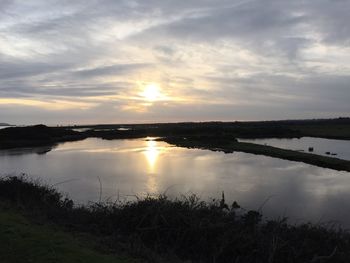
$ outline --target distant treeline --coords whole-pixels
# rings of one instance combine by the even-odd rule
[[[101,136],[107,138],[111,138],[121,136],[127,137],[128,135],[136,137],[145,135],[150,136],[175,136],[198,135],[210,135],[225,136],[229,135],[238,138],[299,138],[305,136],[341,139],[350,139],[350,118],[339,118],[335,119],[294,120],[270,121],[242,122],[193,122],[171,123],[139,124],[98,125],[88,126],[71,126],[67,128],[91,128],[87,133],[96,136]],[[117,128],[125,128],[130,129],[121,131]],[[103,131],[100,129],[113,129]]]
[[[67,128],[58,128],[48,127],[44,125],[34,125],[36,126],[18,127],[11,127],[0,130],[0,148],[4,148],[29,147],[52,145],[59,142],[77,140],[85,138],[85,135],[71,130]]]

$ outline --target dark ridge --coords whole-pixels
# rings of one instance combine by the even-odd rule
[[[52,145],[58,142],[77,140],[85,138],[82,134],[71,130],[66,128],[56,128],[48,127],[44,125],[34,125],[36,126],[18,127],[11,127],[0,130],[0,148],[7,148],[26,147],[37,146]]]
[[[197,121],[180,122],[166,123],[168,122],[154,123],[150,123],[128,124],[122,123],[116,124],[110,123],[112,124],[99,124],[77,125],[69,125],[64,127],[73,128],[84,128],[95,127],[102,128],[119,127],[123,127],[146,126],[157,126],[157,127],[165,125],[189,125],[224,124],[254,124],[252,125],[259,124],[267,124],[271,123],[280,124],[320,124],[329,123],[346,124],[350,124],[350,117],[337,117],[339,118],[325,119],[327,118],[315,119],[297,119],[277,120],[255,121],[214,121],[216,120],[210,121],[203,121],[195,122]]]
[[[350,139],[350,118],[343,117],[335,119],[292,120],[270,121],[238,122],[221,122],[217,121],[209,122],[193,122],[171,123],[136,124],[122,124],[114,125],[110,124],[87,126],[69,126],[78,128],[103,129],[110,129],[110,131],[105,131],[103,136],[111,138],[120,134],[125,137],[129,133],[136,137],[136,133],[145,134],[149,134],[157,136],[189,135],[207,134],[209,133],[213,135],[228,134],[237,138],[299,138],[305,136],[347,140]],[[125,131],[117,133],[112,131],[119,128],[128,128],[134,131]]]

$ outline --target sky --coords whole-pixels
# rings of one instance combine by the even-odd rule
[[[15,124],[52,124],[135,123],[151,122],[265,120],[344,117],[350,115],[350,0],[184,0],[17,0],[0,0],[0,121]]]

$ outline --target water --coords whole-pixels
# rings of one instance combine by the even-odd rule
[[[83,132],[91,130],[91,128],[74,128],[71,130],[78,132]]]
[[[173,147],[163,142],[157,142],[153,140],[119,140],[109,141],[91,138],[83,141],[64,143],[53,149],[46,148],[0,151],[0,170],[3,175],[25,173],[34,178],[40,178],[45,182],[55,186],[79,203],[86,203],[90,201],[99,201],[100,195],[100,187],[98,175],[102,184],[102,200],[126,200],[134,199],[135,195],[142,196],[148,193],[161,193],[165,191],[171,196],[196,193],[204,200],[220,197],[223,190],[228,202],[236,200],[243,207],[249,209],[258,209],[262,206],[264,215],[273,218],[281,216],[288,216],[292,222],[304,222],[310,220],[314,222],[334,220],[350,228],[350,173],[321,168],[305,164],[256,155],[241,153],[227,154],[202,150]]]
[[[291,139],[274,139],[276,138],[268,139],[241,139],[238,141],[267,145],[286,149],[297,150],[301,150],[307,152],[309,147],[313,147],[314,149],[313,153],[316,154],[338,158],[348,160],[350,160],[350,140],[338,140],[318,138],[308,137],[303,137],[299,139],[295,138]],[[330,154],[326,154],[327,151]]]
[[[4,128],[14,127],[12,126],[0,126],[0,129],[6,129]]]
[[[120,128],[115,128],[117,129],[111,128],[99,128],[101,129],[93,128],[77,128],[71,129],[74,131],[81,132],[90,131],[88,130],[101,131],[111,131],[115,130],[122,131],[127,131],[132,129],[130,128],[126,128],[122,127]]]

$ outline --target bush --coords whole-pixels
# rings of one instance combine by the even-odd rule
[[[63,197],[54,189],[29,180],[25,177],[8,177],[0,180],[0,198],[34,214],[36,210],[45,215],[47,220],[66,227],[71,230],[89,232],[103,239],[103,245],[115,249],[125,248],[129,251],[145,255],[154,262],[157,254],[170,259],[190,260],[196,262],[312,262],[350,262],[350,234],[340,229],[334,229],[312,224],[294,225],[287,224],[287,219],[263,221],[262,216],[258,211],[245,211],[239,208],[236,202],[230,207],[226,204],[224,198],[207,203],[200,200],[195,196],[183,197],[172,200],[164,195],[153,197],[149,196],[133,202],[118,203],[96,203],[88,206],[74,207],[72,201]]]

